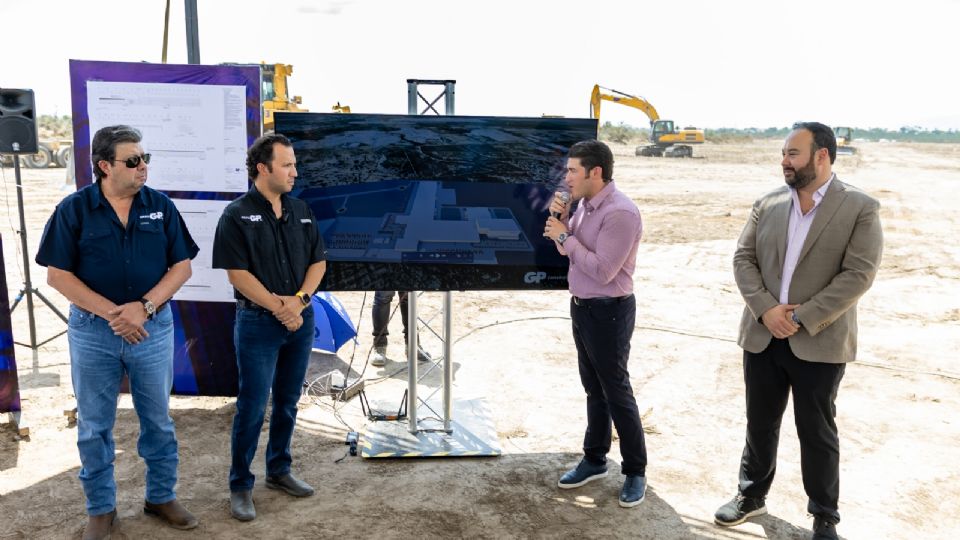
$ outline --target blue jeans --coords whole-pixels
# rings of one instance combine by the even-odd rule
[[[255,456],[268,398],[272,390],[273,404],[266,455],[266,471],[268,476],[282,476],[289,473],[292,460],[290,447],[297,414],[297,404],[300,397],[314,337],[314,318],[312,308],[302,311],[304,323],[296,332],[290,332],[269,312],[255,308],[237,308],[234,337],[239,375],[239,389],[231,439],[232,461],[229,478],[230,491],[234,492],[251,490],[256,482],[250,466]]]
[[[128,374],[133,402],[140,424],[140,434],[137,445],[138,453],[146,463],[146,500],[159,505],[177,498],[174,489],[177,480],[178,448],[174,426],[168,408],[173,376],[173,320],[171,308],[167,307],[144,325],[150,337],[138,344],[132,346],[113,333],[105,319],[71,305],[68,326],[72,381],[78,409],[78,448],[82,466],[79,475],[87,501],[88,515],[101,515],[116,508],[116,485],[114,477],[115,446],[112,432],[115,421],[121,381],[124,373]]]

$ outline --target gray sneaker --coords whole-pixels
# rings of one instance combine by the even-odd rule
[[[375,347],[374,352],[371,358],[371,365],[375,367],[382,367],[386,365],[387,360],[386,351],[386,347]]]

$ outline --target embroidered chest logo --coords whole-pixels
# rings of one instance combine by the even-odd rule
[[[160,212],[153,212],[149,214],[145,215],[141,215],[140,218],[142,220],[148,219],[153,220],[159,220],[163,219],[163,213],[162,211]]]
[[[255,215],[244,216],[240,216],[242,220],[247,220],[253,222],[261,222],[262,220],[262,215],[255,214]]]

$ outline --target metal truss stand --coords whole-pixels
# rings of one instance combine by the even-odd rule
[[[442,420],[429,402],[435,393],[421,400],[418,395],[418,379],[419,322],[417,304],[418,292],[412,290],[408,295],[408,319],[413,326],[408,335],[407,351],[408,385],[406,399],[408,427],[405,434],[398,423],[376,422],[365,431],[361,455],[366,458],[496,456],[501,454],[498,438],[489,411],[481,399],[454,401],[452,397],[453,372],[452,355],[452,291],[443,292],[443,332],[441,337],[443,344]],[[430,80],[408,79],[408,114],[418,115],[418,100],[425,102],[427,107],[419,114],[424,115],[431,111],[437,115],[441,115],[434,106],[441,98],[445,98],[445,115],[454,115],[455,80]],[[442,93],[431,101],[424,97],[419,90],[420,85],[444,86]],[[422,420],[418,416],[418,409],[421,404],[436,415]],[[454,410],[458,412],[459,422],[453,419]]]

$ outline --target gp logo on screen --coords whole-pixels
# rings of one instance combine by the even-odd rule
[[[537,284],[542,282],[547,276],[547,272],[529,272],[524,275],[524,282],[528,284]]]

